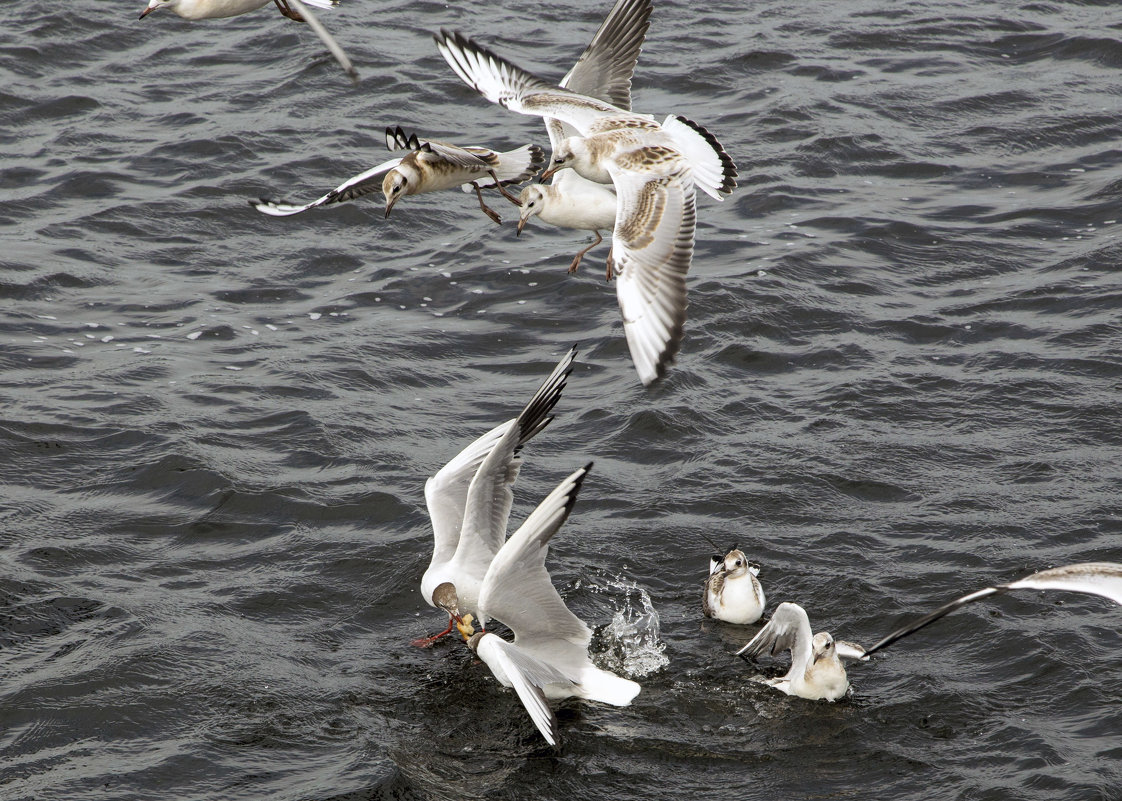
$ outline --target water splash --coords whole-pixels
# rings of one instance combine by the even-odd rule
[[[587,583],[585,589],[599,595],[610,596],[610,605],[613,611],[611,621],[597,631],[591,650],[597,664],[603,668],[635,678],[644,677],[660,670],[670,662],[665,653],[665,645],[661,642],[659,617],[648,592],[631,579],[620,576],[597,576]]]

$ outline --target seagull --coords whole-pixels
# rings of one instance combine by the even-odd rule
[[[605,101],[625,111],[631,108],[631,80],[647,30],[652,9],[651,0],[618,0],[577,62],[559,83],[561,87]],[[518,235],[531,217],[535,216],[552,225],[594,232],[597,240],[576,254],[569,268],[569,274],[575,273],[585,255],[604,240],[600,230],[614,228],[618,198],[612,187],[585,179],[571,170],[557,173],[550,185],[536,185],[522,189]],[[545,118],[554,158],[565,139],[578,133],[573,127],[553,118]],[[613,264],[610,252],[606,260],[606,280],[612,281]]]
[[[871,647],[863,650],[862,657],[867,659],[870,655],[904,637],[916,632],[942,617],[970,603],[993,595],[1021,589],[1073,591],[1102,596],[1122,606],[1122,564],[1106,562],[1095,562],[1062,566],[1037,572],[1014,582],[984,588],[961,597],[886,636]]]
[[[516,419],[501,424],[477,439],[425,482],[425,497],[434,532],[434,549],[430,564],[421,580],[421,591],[426,603],[449,613],[448,629],[435,636],[414,641],[414,645],[425,647],[451,632],[453,624],[462,624],[465,615],[479,612],[480,588],[489,565],[503,543],[513,498],[512,488],[521,467],[520,449],[551,422],[550,412],[559,399],[572,368],[577,349],[573,347],[560,361]]]
[[[322,9],[328,9],[338,4],[338,0],[151,0],[140,14],[138,19],[143,19],[154,10],[165,7],[182,18],[194,20],[232,17],[258,9],[273,2],[282,15],[298,22],[306,22],[320,38],[354,83],[358,84],[358,74],[350,60],[339,45],[307,7],[312,6]]]
[[[770,649],[772,655],[790,647],[792,653],[792,667],[786,676],[766,682],[789,694],[811,699],[826,698],[833,700],[843,695],[848,684],[842,661],[867,661],[873,653],[923,628],[944,616],[972,602],[997,594],[1022,589],[1073,591],[1102,596],[1122,606],[1122,564],[1105,562],[1068,565],[1040,571],[1014,582],[987,587],[960,597],[886,636],[868,649],[854,643],[834,640],[827,632],[811,635],[810,623],[804,610],[796,604],[784,603],[777,608],[770,622],[737,655],[756,656]]]
[[[845,695],[850,685],[841,658],[859,658],[855,653],[863,650],[851,643],[836,642],[829,632],[813,634],[807,613],[799,604],[784,602],[777,607],[770,620],[751,641],[738,651],[737,655],[754,657],[766,652],[774,655],[786,650],[791,650],[791,666],[787,674],[780,678],[768,679],[766,683],[787,694],[813,700],[835,701]]]
[[[236,16],[255,10],[273,2],[282,15],[296,21],[304,21],[302,16],[290,6],[287,0],[151,0],[139,16],[140,20],[157,9],[166,8],[181,17],[190,20],[221,18]],[[308,5],[323,9],[328,9],[338,4],[338,0],[303,0]]]
[[[545,82],[458,33],[442,30],[435,38],[439,50],[458,76],[488,99],[518,113],[556,119],[572,127],[580,134],[564,139],[543,179],[568,166],[586,179],[615,186],[617,205],[612,251],[617,279],[616,288],[628,345],[641,382],[646,386],[663,377],[682,343],[686,305],[685,276],[691,264],[695,231],[695,186],[720,200],[735,187],[736,166],[714,137],[701,126],[681,116],[668,116],[661,125],[648,115],[633,113],[607,102]]]
[[[757,563],[749,561],[743,552],[734,545],[724,557],[715,554],[711,559],[709,575],[703,597],[703,610],[705,615],[726,622],[744,625],[757,622],[762,615],[766,602],[763,589],[757,577],[762,567]]]
[[[513,687],[543,737],[552,746],[558,743],[558,722],[545,700],[575,697],[621,706],[628,705],[640,691],[640,684],[595,666],[587,655],[592,630],[569,610],[552,583],[544,564],[550,540],[568,517],[587,472],[593,467],[591,463],[569,475],[532,513],[496,554],[486,572],[479,598],[480,620],[484,625],[489,615],[507,625],[515,633],[513,643],[486,629],[469,635],[460,627],[469,647],[488,665],[496,679],[505,686]]]
[[[420,140],[416,134],[408,135],[400,126],[386,129],[386,144],[391,151],[409,150],[405,156],[391,159],[349,179],[315,201],[302,205],[296,205],[264,199],[251,204],[261,212],[273,216],[290,216],[318,206],[352,200],[381,188],[386,200],[385,213],[387,218],[393,206],[402,196],[436,191],[463,185],[466,192],[474,190],[481,209],[497,224],[502,222],[500,216],[484,203],[480,187],[497,186],[500,192],[514,203],[518,200],[503,187],[508,184],[522,183],[537,173],[544,161],[544,154],[537,145],[529,145],[507,152],[498,152],[485,147],[473,146],[462,147],[433,140]]]

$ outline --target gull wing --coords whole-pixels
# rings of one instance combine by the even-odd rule
[[[692,261],[696,221],[694,188],[688,167],[677,156],[670,166],[675,170],[659,175],[657,159],[673,152],[666,148],[648,147],[626,154],[633,169],[627,169],[628,161],[609,168],[617,193],[617,209],[612,252],[617,276],[616,289],[629,350],[642,383],[647,386],[664,375],[680,346],[683,337],[687,303],[685,278]]]
[[[631,107],[631,81],[650,22],[653,0],[617,0],[591,41],[574,66],[560,82],[560,86],[577,93],[603,100],[622,110],[629,111]]]
[[[569,610],[553,585],[544,564],[550,540],[567,518],[574,504],[584,478],[591,467],[590,463],[569,476],[543,500],[495,556],[484,577],[479,603],[481,614],[500,620],[514,632],[516,645],[535,656],[553,663],[569,663],[574,657],[582,663],[587,657],[587,647],[591,639],[591,629]]]
[[[460,536],[469,487],[484,460],[491,452],[496,444],[517,421],[510,420],[494,428],[470,444],[425,483],[425,498],[434,533],[434,551],[431,564],[440,564],[449,561],[455,552]]]
[[[393,152],[404,150],[414,151],[421,147],[421,142],[415,133],[407,134],[400,125],[395,128],[386,127],[386,141],[387,149]]]
[[[334,3],[329,2],[325,3],[324,0],[291,0],[296,7],[295,9],[321,40],[353,83],[357,84],[359,80],[357,71],[343,49],[307,7],[305,3],[321,8],[330,8]]]
[[[513,498],[512,487],[521,465],[520,449],[553,420],[549,413],[558,401],[570,375],[577,348],[573,346],[559,362],[516,419],[496,442],[480,463],[467,488],[460,534],[453,559],[463,569],[481,580],[493,558],[503,544]]]
[[[840,659],[848,661],[864,661],[868,659],[867,654],[864,648],[858,644],[847,641],[835,640],[835,646],[837,655]]]
[[[792,672],[799,663],[805,666],[810,660],[813,635],[807,614],[803,608],[796,604],[787,602],[779,605],[773,614],[770,621],[758,632],[754,638],[738,651],[737,655],[747,657],[755,657],[765,653],[776,655],[786,650],[792,651]]]
[[[351,200],[381,189],[383,175],[401,163],[402,158],[394,158],[348,179],[337,187],[321,197],[305,205],[295,205],[282,201],[273,201],[262,198],[258,203],[249,202],[259,211],[270,216],[290,216],[318,206]]]
[[[1037,572],[1023,579],[1008,584],[985,588],[956,599],[888,635],[865,651],[867,656],[923,628],[944,616],[970,603],[992,595],[1018,589],[1059,590],[1080,592],[1102,596],[1122,605],[1122,564],[1112,563],[1082,563]]]
[[[505,676],[541,734],[550,745],[556,745],[559,737],[557,718],[547,703],[542,688],[548,684],[570,683],[570,679],[559,670],[533,657],[494,634],[488,634],[479,641],[476,653],[489,666],[496,677]]]
[[[551,85],[456,32],[443,30],[433,37],[441,54],[458,75],[487,99],[517,113],[548,118],[555,118],[571,126],[583,136],[595,129],[600,130],[633,122],[647,126],[652,125],[650,115],[637,115],[600,100]]]
[[[1074,591],[1103,596],[1122,606],[1122,564],[1105,562],[1096,562],[1063,566],[1038,572],[1025,578],[1000,587],[1001,590],[1029,589]]]
[[[605,101],[624,111],[631,110],[631,81],[650,22],[652,6],[651,0],[618,0],[575,65],[561,81],[560,86],[574,92]],[[553,153],[549,163],[553,161],[561,141],[577,132],[572,128],[551,117],[545,119]]]
[[[433,160],[433,156],[455,166],[470,169],[494,169],[496,159],[494,151],[486,148],[474,147],[471,150],[454,145],[430,140],[421,144],[419,157],[424,160]]]

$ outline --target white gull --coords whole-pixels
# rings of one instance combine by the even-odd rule
[[[480,589],[491,561],[503,544],[513,497],[512,488],[521,467],[520,451],[525,444],[549,424],[552,418],[549,414],[559,399],[571,371],[576,352],[575,346],[560,361],[516,419],[505,422],[475,440],[425,483],[425,499],[433,527],[434,547],[431,561],[421,581],[421,593],[427,603],[449,613],[448,629],[436,636],[415,641],[416,645],[428,645],[451,631],[452,625],[468,613],[478,614]]]
[[[544,738],[551,746],[558,743],[557,721],[546,700],[574,697],[621,706],[628,705],[641,689],[637,683],[595,666],[587,655],[592,630],[569,610],[553,585],[544,564],[550,540],[569,515],[590,464],[570,475],[538,506],[498,552],[488,568],[479,598],[481,622],[492,616],[508,626],[514,633],[513,644],[492,632],[484,631],[470,635],[461,627],[469,646],[488,665],[498,682],[513,688]]]

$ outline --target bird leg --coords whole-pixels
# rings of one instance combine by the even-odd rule
[[[595,231],[597,239],[587,247],[576,254],[568,270],[568,274],[575,274],[584,256],[593,248],[603,241],[602,236],[599,231]]]
[[[437,641],[452,632],[455,619],[450,616],[447,628],[443,631],[430,637],[421,638],[411,641],[411,645],[421,648],[426,648],[430,647]]]
[[[521,205],[520,199],[507,191],[493,170],[489,170],[489,175],[494,181],[496,186],[501,194],[510,201],[516,205]]]
[[[610,250],[606,258],[606,282],[611,282],[614,277],[614,261],[612,255],[612,251]]]
[[[292,9],[288,4],[287,0],[274,0],[275,4],[282,15],[297,22],[305,22],[305,19],[297,12]]]
[[[497,224],[501,224],[501,217],[484,203],[479,185],[473,182],[472,185],[477,196],[481,210],[494,222]]]

